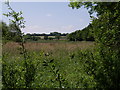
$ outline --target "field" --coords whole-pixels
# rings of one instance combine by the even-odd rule
[[[80,53],[85,50],[89,50],[92,51],[94,47],[94,42],[87,42],[85,41],[81,42],[77,42],[59,41],[44,41],[40,42],[27,42],[25,43],[25,47],[27,51],[27,56],[28,56],[27,60],[28,70],[24,70],[24,58],[22,53],[21,52],[20,48],[21,48],[19,44],[14,42],[10,42],[6,43],[3,47],[3,77],[5,76],[6,77],[5,80],[3,79],[4,87],[18,87],[23,88],[27,86],[30,87],[35,88],[85,88],[85,84],[86,85],[88,85],[86,87],[93,87],[94,85],[93,77],[88,75],[84,73],[83,66],[84,61],[81,61],[81,56],[79,55],[83,53]],[[28,81],[26,82],[26,77]],[[27,74],[27,78],[26,76]]]
[[[25,47],[27,50],[28,51],[32,52],[31,51],[37,52],[42,51],[46,53],[52,52],[52,53],[57,51],[58,54],[60,51],[65,51],[69,52],[81,49],[90,49],[92,45],[93,47],[94,43],[95,42],[84,42],[86,41],[78,42],[74,42],[60,41],[52,41],[54,40],[50,41],[52,40],[47,41],[49,40],[45,41],[47,40],[42,40],[38,42],[29,42],[25,43]],[[19,55],[19,51],[20,45],[17,43],[13,42],[10,42],[6,43],[3,47],[3,53],[8,53],[9,51],[9,55],[11,52],[13,55],[18,53]]]
[[[60,40],[66,40],[66,36],[60,36]],[[35,36],[38,37],[43,40],[44,40],[44,36]],[[55,39],[55,36],[48,36],[48,39],[51,38]]]

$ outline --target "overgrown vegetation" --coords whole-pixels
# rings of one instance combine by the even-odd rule
[[[34,81],[31,82],[31,88],[76,88],[85,88],[85,87],[82,82],[86,83],[86,81],[90,83],[90,77],[83,73],[82,64],[80,61],[80,57],[81,57],[79,54],[80,50],[82,51],[87,50],[85,49],[91,50],[94,45],[94,43],[92,42],[54,42],[38,43],[34,43],[30,42],[32,43],[27,43],[26,42],[25,47],[28,52],[28,56],[27,61],[29,65],[30,62],[34,65],[35,69],[31,67],[30,72],[34,72],[35,74],[34,78],[35,77]],[[22,54],[20,54],[19,48],[19,44],[11,42],[12,43],[8,42],[10,43],[5,44],[3,48],[3,67],[5,64],[5,67],[4,68],[8,70],[4,70],[6,74],[3,75],[7,76],[5,78],[7,83],[10,83],[10,80],[12,80],[14,83],[14,88],[26,88],[25,86],[25,82],[24,75],[25,74],[24,67],[24,58]],[[15,71],[15,77],[13,73],[11,76],[8,74],[12,71]],[[85,81],[84,80],[80,82],[80,77],[84,79],[84,77],[87,77]],[[6,84],[5,84],[4,88],[8,88]],[[13,79],[8,79],[12,77],[13,74]],[[12,66],[14,67],[12,68],[8,68]],[[10,86],[12,84],[8,85]],[[10,48],[9,47],[13,46]],[[9,49],[7,49],[8,47]],[[35,71],[36,69],[36,73]],[[79,76],[79,80],[78,78]],[[9,59],[10,58],[12,59]],[[82,62],[82,59],[81,60]],[[20,79],[21,78],[23,79]],[[17,79],[19,80],[16,80]],[[3,84],[4,86],[4,83]],[[19,84],[19,87],[18,86]]]
[[[92,67],[93,69],[93,73],[90,74],[93,75],[96,82],[96,88],[104,88],[108,89],[109,88],[119,89],[120,87],[120,83],[119,78],[120,74],[119,70],[120,64],[119,60],[120,58],[120,38],[120,2],[110,2],[104,3],[106,2],[96,2],[92,3],[90,2],[71,2],[70,6],[74,8],[74,7],[79,8],[83,5],[87,8],[89,9],[89,13],[92,14],[93,12],[97,12],[98,18],[93,18],[92,25],[93,29],[92,30],[94,34],[95,40],[97,43],[96,53],[95,53],[91,56],[95,56],[95,58],[89,60],[89,62],[92,64],[87,64],[89,65],[85,68],[87,69]],[[92,69],[89,70],[92,71]]]
[[[92,36],[95,40],[95,44],[94,48],[80,49],[73,49],[71,50],[66,48],[66,43],[65,46],[60,48],[61,47],[54,49],[56,50],[51,50],[47,52],[43,50],[30,51],[27,49],[25,49],[25,44],[23,40],[23,38],[19,44],[21,45],[18,48],[18,50],[19,54],[15,54],[14,56],[11,56],[11,53],[7,51],[8,52],[3,52],[3,57],[2,64],[3,68],[2,72],[3,80],[3,88],[87,88],[102,89],[100,88],[107,90],[112,89],[119,90],[120,86],[120,82],[119,78],[120,74],[120,47],[120,2],[106,2],[108,3],[102,2],[72,2],[68,5],[73,8],[79,8],[82,6],[86,6],[84,7],[89,9],[88,10],[93,20],[91,24],[87,28],[83,29],[85,31],[84,35],[82,31],[77,31],[73,34],[76,35],[81,35],[72,39],[74,40],[72,41],[84,39],[87,40],[89,36],[89,32],[90,32]],[[92,12],[97,12],[98,16],[97,18],[92,17]],[[15,14],[20,14],[15,12],[11,14],[13,18]],[[19,36],[22,38],[21,30]],[[15,30],[20,30],[19,27]],[[90,31],[88,32],[88,28],[90,28]],[[53,43],[52,44],[50,43],[52,47]],[[16,18],[15,21],[17,21]],[[81,34],[82,32],[83,36]]]

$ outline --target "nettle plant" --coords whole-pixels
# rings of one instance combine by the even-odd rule
[[[66,87],[68,83],[65,78],[64,78],[60,72],[60,70],[55,63],[54,59],[50,59],[48,60],[44,60],[42,66],[43,64],[44,69],[45,67],[47,71],[51,72],[51,75],[55,78],[51,78],[51,83],[57,83],[58,84],[57,87],[54,88],[65,88]],[[47,58],[47,57],[46,56],[46,58]]]

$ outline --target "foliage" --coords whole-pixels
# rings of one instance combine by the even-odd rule
[[[30,41],[34,40],[32,41],[37,41],[41,39],[49,40],[47,39],[51,40],[58,39],[56,40],[63,39],[62,36],[65,36],[66,37],[67,34],[63,33],[56,32],[52,32],[49,34],[44,34],[46,33],[40,34],[35,34],[37,33],[31,34],[29,34],[29,33],[25,35],[24,36],[26,40],[32,40]],[[43,36],[45,38],[39,38]],[[64,39],[65,39],[66,38],[64,38]]]
[[[11,37],[8,38],[9,34],[8,30],[9,31],[7,24],[4,22],[0,22],[0,28],[2,31],[2,38],[4,39],[9,39]]]
[[[94,41],[94,37],[92,31],[92,25],[90,23],[87,27],[81,30],[78,30],[67,35],[67,39],[71,41]]]
[[[23,38],[23,35],[21,31],[22,30],[20,29],[25,27],[24,22],[25,24],[24,18],[21,16],[22,14],[21,10],[20,12],[15,12],[11,7],[9,3],[10,2],[6,2],[6,6],[7,5],[9,10],[11,10],[6,14],[2,14],[8,17],[11,17],[11,19],[9,19],[12,24],[10,25],[11,27],[11,31],[15,31],[16,42],[19,42],[20,47],[21,46],[20,50],[20,54],[22,54],[24,58],[23,63],[23,65],[25,72],[23,75],[25,76],[21,78],[24,78],[25,82],[24,81],[25,85],[24,87],[26,88],[31,87],[31,82],[34,81],[35,72],[35,68],[34,66],[28,58],[29,56],[28,57],[27,52],[25,48],[24,43],[25,42]],[[10,67],[14,67],[12,68],[7,70],[9,74],[9,70],[11,74],[10,75],[10,79],[9,76],[7,77],[4,76],[6,73],[7,72],[2,72],[3,74],[3,78],[2,77],[3,85],[8,88],[10,87],[11,88],[15,87],[14,88],[18,85],[16,85],[17,83],[15,75],[18,73],[16,69],[13,68],[15,68],[13,64],[9,66],[12,66]],[[3,70],[5,69],[6,71],[6,67],[3,66]],[[14,83],[11,83],[12,82]]]
[[[44,40],[48,40],[48,36],[44,36]]]
[[[63,33],[55,32],[51,32],[48,34],[43,33],[41,34],[37,34],[35,33],[31,34],[27,33],[26,35],[35,36],[57,36],[55,35],[66,36],[67,34],[68,33]]]
[[[91,68],[93,68],[94,72],[90,74],[93,75],[95,80],[96,80],[96,87],[99,88],[103,88],[107,89],[111,88],[118,89],[120,86],[119,82],[120,84],[119,78],[120,72],[118,71],[120,66],[119,57],[120,59],[120,48],[119,50],[120,44],[120,2],[106,2],[108,3],[102,2],[93,2],[95,3],[89,2],[71,2],[69,6],[77,9],[83,6],[89,10],[90,15],[94,12],[97,12],[97,18],[95,18],[94,19],[92,15],[93,20],[92,23],[93,30],[92,31],[94,35],[95,39],[95,40],[97,43],[96,53],[92,53],[94,54],[91,56],[95,56],[93,60],[91,61],[86,61],[90,63],[92,63],[90,64],[87,65],[89,66],[86,66],[86,69]],[[92,69],[91,69],[87,71],[92,71]],[[93,63],[91,62],[95,62]],[[102,8],[104,9],[101,9]]]
[[[10,51],[8,55],[6,50],[6,53],[4,53],[2,65],[3,65],[3,88],[27,88],[26,85],[26,78],[28,83],[28,88],[81,88],[94,87],[95,83],[93,78],[92,76],[88,76],[87,74],[83,72],[84,69],[82,65],[83,65],[83,61],[87,60],[86,59],[84,55],[82,56],[81,57],[80,52],[82,53],[84,51],[76,49],[72,52],[69,51],[62,47],[61,50],[58,46],[58,49],[53,51],[50,51],[46,53],[41,51],[32,51],[28,52],[28,55],[27,60],[26,58],[28,68],[25,68],[24,59],[23,55],[21,54],[15,54],[15,55],[11,57],[11,53]],[[27,77],[25,77],[26,72],[28,72],[29,78]],[[88,55],[89,57],[89,54]],[[30,81],[32,82],[29,82]]]
[[[16,29],[15,24],[11,23],[8,25],[4,22],[0,22],[0,23],[2,30],[2,40],[4,41],[8,41],[6,40],[10,41],[21,42],[21,37],[20,39],[19,33]]]
[[[55,39],[52,37],[47,38],[50,40],[51,40]]]
[[[59,40],[60,39],[60,35],[56,35],[55,38]]]
[[[24,40],[27,41],[37,41],[41,39],[42,38],[35,36],[30,35],[32,34],[25,34],[27,35],[23,35]]]

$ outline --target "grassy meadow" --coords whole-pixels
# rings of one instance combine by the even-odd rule
[[[27,42],[24,44],[26,49],[28,50],[26,51],[33,52],[38,52],[42,51],[46,53],[55,53],[57,54],[65,51],[68,52],[74,51],[82,49],[82,50],[86,49],[90,49],[94,46],[94,42],[84,41],[79,42],[78,40],[78,42],[62,41],[58,41],[54,40],[56,41],[51,40],[53,41],[49,40],[41,40],[43,41],[35,42]],[[8,53],[13,55],[18,54],[19,54],[19,51],[20,47],[19,43],[13,42],[10,42],[6,43],[3,47],[3,53]]]
[[[84,65],[84,63],[82,60],[83,57],[81,57],[82,51],[90,50],[91,52],[94,48],[94,42],[85,42],[87,41],[78,42],[58,41],[44,41],[40,42],[27,42],[25,43],[25,47],[27,51],[27,62],[29,75],[26,77],[24,76],[26,71],[28,70],[24,70],[24,58],[22,53],[20,50],[21,47],[20,47],[19,43],[14,42],[10,42],[6,43],[3,47],[3,78],[4,76],[6,77],[5,80],[3,80],[4,87],[23,88],[27,85],[25,85],[26,82],[25,80],[27,77],[28,81],[28,87],[37,88],[80,88],[93,87],[95,84],[93,80],[93,77],[86,74],[83,69]],[[5,69],[5,73],[4,71]]]

